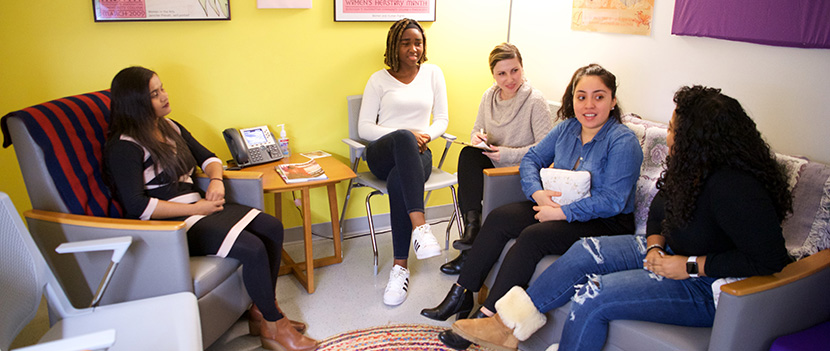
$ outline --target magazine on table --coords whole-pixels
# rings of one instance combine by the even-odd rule
[[[331,154],[321,150],[311,151],[313,152],[300,153],[300,156],[301,155],[308,158],[313,159],[332,156],[331,155]]]
[[[280,164],[274,167],[278,173],[286,183],[296,183],[309,181],[324,180],[328,178],[321,166],[313,159],[308,160],[310,161],[299,163]]]

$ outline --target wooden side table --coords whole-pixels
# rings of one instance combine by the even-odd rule
[[[335,185],[341,181],[351,179],[357,175],[346,165],[331,156],[316,159],[317,163],[323,168],[329,179],[289,184],[284,182],[274,168],[277,164],[305,162],[309,159],[304,156],[294,153],[287,159],[255,166],[245,167],[244,171],[259,172],[263,173],[263,192],[274,194],[275,214],[277,218],[282,218],[281,194],[288,191],[301,190],[304,237],[304,262],[295,262],[283,248],[282,255],[283,263],[280,268],[280,275],[292,273],[310,294],[315,291],[313,267],[325,266],[342,262],[341,238],[337,199]],[[322,258],[313,259],[311,221],[310,188],[327,187],[334,244],[334,255]]]

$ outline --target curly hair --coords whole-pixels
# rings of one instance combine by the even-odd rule
[[[611,92],[611,99],[616,98],[617,85],[616,80],[616,76],[598,64],[593,63],[576,70],[566,88],[561,101],[562,105],[557,112],[557,119],[564,120],[575,117],[575,114],[573,102],[575,87],[584,76],[594,76],[599,77],[606,86]],[[615,108],[610,111],[609,118],[613,118],[620,123],[621,121],[622,110],[618,100]]]
[[[754,122],[746,113],[738,101],[721,93],[719,89],[700,86],[679,88],[673,97],[676,104],[675,114],[670,127],[674,136],[674,142],[666,161],[667,167],[657,182],[657,188],[664,192],[666,200],[666,215],[663,222],[664,235],[683,227],[691,221],[696,205],[696,200],[702,191],[707,177],[718,169],[725,167],[746,171],[762,183],[773,201],[779,223],[792,211],[792,199],[784,169],[774,158],[769,146],[763,139]]]
[[[423,52],[422,52],[418,62],[419,65],[427,61],[426,53],[427,46],[426,37],[423,28],[415,19],[404,18],[397,21],[391,26],[387,35],[386,46],[386,50],[384,54],[384,63],[394,71],[399,71],[400,65],[398,54],[399,44],[404,32],[409,28],[415,28],[419,30],[423,39]]]
[[[153,108],[149,88],[150,80],[157,74],[153,71],[144,67],[135,66],[122,69],[113,79],[111,85],[111,123],[109,127],[108,143],[118,140],[122,134],[131,137],[148,150],[155,163],[156,173],[161,168],[173,182],[178,182],[179,177],[191,171],[196,165],[196,161],[183,138],[165,118],[157,117]],[[160,131],[163,138],[174,141],[175,145],[159,141],[153,136],[156,129]]]

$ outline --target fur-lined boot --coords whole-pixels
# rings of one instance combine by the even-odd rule
[[[502,351],[513,351],[517,350],[519,342],[527,339],[546,323],[546,318],[544,314],[540,313],[524,290],[519,287],[513,287],[507,294],[496,302],[497,313],[492,317],[479,319],[466,319],[456,321],[452,327],[454,332],[468,340],[487,348]]]

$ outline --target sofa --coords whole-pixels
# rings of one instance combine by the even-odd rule
[[[800,157],[776,154],[777,160],[786,167],[793,193],[794,212],[782,226],[788,251],[797,261],[787,266],[783,271],[770,276],[758,276],[722,286],[713,328],[700,328],[627,320],[611,321],[604,350],[768,350],[774,339],[830,320],[830,300],[826,296],[830,281],[830,176],[829,166]],[[634,114],[626,114],[622,121],[636,133],[643,149],[644,159],[636,186],[636,203],[635,208],[636,232],[643,235],[649,206],[657,191],[655,184],[663,169],[668,150],[666,143],[667,125],[645,120]],[[518,166],[485,170],[483,209],[483,219],[492,210],[504,204],[526,200],[519,181]],[[530,338],[519,345],[521,350],[546,350],[550,344],[558,343],[571,303],[548,312],[546,324]],[[505,254],[513,243],[511,239],[487,279],[477,299],[482,302],[487,293],[486,285],[491,287]],[[551,254],[538,263],[530,284],[559,257]]]

